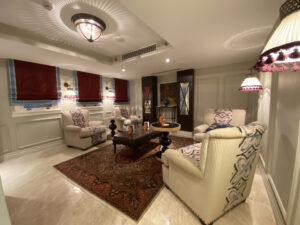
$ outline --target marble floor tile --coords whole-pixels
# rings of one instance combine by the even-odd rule
[[[54,165],[90,151],[96,149],[96,146],[84,152],[74,148],[69,148],[63,145],[53,147],[37,152],[27,154],[21,157],[13,159],[0,163],[0,173],[2,180],[8,208],[12,223],[12,225],[70,225],[115,225],[182,225],[184,224],[195,225],[201,224],[193,212],[170,191],[164,187],[160,191],[142,216],[139,221],[135,221],[104,201],[95,196],[72,181],[56,170],[53,166]],[[216,225],[274,225],[276,224],[266,191],[259,171],[257,170],[255,176],[251,193],[247,201],[230,211],[214,223]],[[112,142],[108,141],[98,146],[104,146]]]

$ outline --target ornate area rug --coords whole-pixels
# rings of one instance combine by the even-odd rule
[[[154,158],[155,153],[160,150],[159,140],[156,138],[142,146],[136,154],[129,148],[122,145],[117,145],[117,152],[116,161],[113,152],[113,144],[98,149],[61,163],[54,166],[55,168],[80,185],[97,196],[106,201],[137,221],[148,205],[158,192],[163,184],[162,177],[162,168],[161,163]],[[179,148],[193,143],[193,139],[171,136],[172,142],[169,148]]]

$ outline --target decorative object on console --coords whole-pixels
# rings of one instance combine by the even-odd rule
[[[86,149],[93,145],[96,145],[107,140],[106,132],[106,128],[101,121],[89,121],[89,114],[88,110],[82,110],[78,109],[76,110],[66,111],[62,111],[62,118],[64,134],[65,141],[66,145],[76,147],[82,149]]]
[[[58,103],[61,97],[60,80],[60,75],[59,68],[51,66],[16,60],[9,59],[8,61],[10,84],[10,98],[12,104],[47,104]]]
[[[162,155],[163,169],[163,181],[184,203],[192,209],[204,224],[211,224],[221,216],[234,207],[246,200],[250,193],[257,163],[259,159],[261,139],[266,127],[258,122],[254,122],[245,126],[235,127],[224,129],[218,129],[207,133],[201,146],[200,155],[200,161],[196,158],[187,158],[181,151],[166,150]],[[190,191],[185,191],[188,186]]]
[[[99,18],[89,14],[84,13],[80,13],[72,16],[71,20],[76,28],[79,34],[85,39],[90,42],[93,42],[98,40],[106,28],[106,24],[100,19]]]
[[[177,79],[178,85],[177,92],[178,90],[177,97],[178,95],[177,108],[177,122],[181,124],[182,128],[182,130],[187,131],[193,131],[194,123],[194,72],[193,68],[188,70],[180,71],[177,72]]]
[[[156,121],[156,116],[157,96],[157,77],[153,76],[149,76],[147,77],[142,77],[142,81],[143,107],[143,119],[144,121],[148,121],[151,123]]]
[[[246,111],[242,109],[213,109],[209,108],[211,109],[206,109],[204,113],[204,119],[203,124],[199,125],[198,126],[194,128],[194,140],[197,142],[202,142],[203,139],[206,133],[208,128],[211,126],[241,126],[245,124],[246,115]]]
[[[169,104],[172,105],[177,105],[177,90],[178,86],[176,81],[175,83],[170,83],[160,84],[160,104],[163,105],[168,106]]]
[[[75,85],[77,93],[77,104],[82,104],[84,105],[89,104],[93,104],[93,105],[97,104],[102,103],[102,95],[103,97],[102,88],[102,76],[95,74],[87,73],[78,71],[74,71]]]
[[[263,90],[262,84],[261,83],[254,73],[252,69],[250,69],[250,73],[247,74],[246,76],[247,76],[242,83],[240,89],[239,87],[239,91],[258,91]]]
[[[281,72],[289,70],[292,71],[296,71],[300,70],[300,29],[299,23],[300,19],[300,0],[287,0],[280,8],[280,17],[281,21],[279,25],[274,32],[266,45],[258,61],[254,67],[256,70],[264,72]]]

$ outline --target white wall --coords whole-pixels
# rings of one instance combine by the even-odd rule
[[[294,178],[293,176],[295,167],[295,162],[297,161],[296,156],[300,156],[297,152],[300,148],[297,148],[299,136],[300,104],[299,98],[300,94],[300,72],[285,72],[281,73],[261,73],[261,81],[265,84],[265,89],[261,94],[259,100],[258,118],[269,125],[268,134],[263,138],[262,149],[262,158],[264,162],[265,169],[274,194],[280,207],[283,217],[287,220],[293,209],[290,207],[291,203],[295,198],[299,198],[299,193],[291,195],[291,190]]]
[[[7,208],[6,204],[5,197],[3,190],[1,179],[0,177],[0,225],[11,225],[10,219]]]
[[[61,127],[61,119],[60,110],[66,110],[77,108],[75,101],[62,98],[61,102],[53,105],[52,109],[39,108],[28,111],[21,105],[11,105],[9,101],[9,84],[7,64],[7,60],[0,59],[0,100],[1,104],[0,115],[0,162],[5,158],[13,157],[25,152],[38,150],[55,144],[63,143],[63,133]],[[101,120],[103,116],[111,114],[113,111],[114,106],[112,100],[105,97],[107,93],[106,86],[112,87],[112,79],[110,78],[103,77],[103,95],[104,97],[102,106],[90,106],[84,107],[90,111],[90,116],[91,120]],[[66,80],[74,89],[74,80],[73,71],[70,70],[60,69],[62,97],[65,95],[66,89],[63,85]],[[130,88],[136,83],[130,80]],[[135,101],[131,90],[130,92],[130,97]],[[109,121],[105,121],[106,125]]]

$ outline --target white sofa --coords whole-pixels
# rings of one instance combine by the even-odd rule
[[[267,127],[257,121],[246,126],[235,127],[222,129],[216,129],[206,133],[202,143],[196,144],[195,151],[191,151],[194,147],[190,145],[186,155],[186,149],[184,148],[177,150],[170,149],[162,154],[163,170],[163,181],[171,190],[197,214],[203,224],[210,224],[229,210],[245,200],[249,195],[251,188],[260,151],[260,144],[262,136]]]
[[[137,125],[142,122],[142,118],[139,118],[138,116],[131,112],[130,108],[127,106],[115,106],[114,108],[114,112],[117,129],[119,131],[124,131],[126,130],[126,126],[131,125],[139,126]]]
[[[203,139],[207,129],[211,126],[215,124],[225,125],[236,126],[240,126],[245,125],[246,113],[246,111],[242,109],[215,109],[209,108],[211,109],[206,109],[204,113],[204,123],[194,128],[194,140],[197,142],[202,142]]]
[[[107,140],[106,130],[106,126],[103,125],[102,121],[89,121],[89,114],[88,110],[82,109],[83,110],[79,109],[75,110],[62,111],[62,121],[65,141],[66,145],[76,147],[82,149],[86,149],[92,146],[92,145],[96,145]]]

